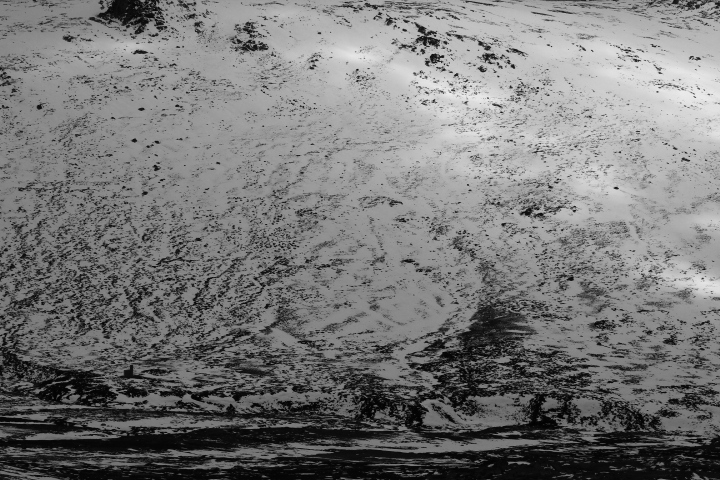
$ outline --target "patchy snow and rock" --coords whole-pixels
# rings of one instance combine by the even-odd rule
[[[96,2],[4,1],[0,19],[1,191],[0,293],[3,391],[24,398],[94,407],[216,415],[288,416],[320,426],[341,419],[375,426],[447,430],[528,426],[715,434],[720,427],[716,340],[720,323],[720,133],[719,30],[712,2],[680,11],[670,2],[468,2],[230,2],[146,1],[140,9],[99,9]],[[75,434],[88,439],[96,435],[80,428]],[[9,415],[23,404],[7,401]]]

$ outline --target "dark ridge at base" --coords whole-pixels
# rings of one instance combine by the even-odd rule
[[[482,429],[482,418],[486,416],[513,428],[552,429],[564,427],[587,428],[624,432],[642,431],[655,432],[663,430],[660,419],[655,415],[644,413],[622,399],[603,398],[578,392],[574,394],[555,394],[532,392],[506,392],[501,395],[470,395],[463,398],[449,398],[436,391],[399,394],[377,384],[356,382],[353,389],[338,387],[333,393],[312,398],[300,393],[290,395],[284,391],[239,392],[220,389],[197,391],[145,382],[150,379],[140,375],[130,375],[113,382],[93,372],[58,368],[23,359],[5,347],[0,351],[0,379],[26,383],[9,391],[16,395],[39,398],[50,402],[101,407],[129,407],[151,411],[159,409],[142,401],[151,394],[175,400],[174,406],[159,407],[160,411],[171,409],[178,412],[204,412],[229,416],[248,414],[272,416],[292,416],[298,419],[313,418],[321,422],[341,417],[358,425],[397,426],[421,430],[464,429]],[[492,412],[496,402],[508,405],[505,412]],[[448,422],[427,422],[428,415],[444,417]],[[467,420],[453,419],[458,413]]]
[[[418,452],[402,447],[402,434],[375,431],[306,429],[233,429],[210,428],[192,432],[150,435],[141,433],[103,440],[1,440],[0,444],[11,448],[0,464],[5,473],[14,473],[17,478],[34,478],[38,474],[74,478],[135,479],[173,478],[204,479],[285,479],[310,478],[391,479],[425,478],[430,479],[535,479],[580,478],[586,479],[631,478],[635,480],[666,478],[689,480],[716,478],[720,450],[715,443],[677,446],[669,443],[663,437],[629,434],[596,436],[590,440],[570,436],[567,442],[541,435],[527,436],[541,443],[491,449]],[[315,452],[286,453],[280,457],[229,459],[226,454],[216,456],[208,451],[220,446],[238,451],[245,449],[275,452],[275,448],[285,449],[288,443],[314,445]],[[327,449],[320,446],[339,442],[361,442],[369,446],[350,449]],[[111,459],[119,454],[123,455],[123,467],[119,468],[98,462],[86,462],[87,458]],[[456,435],[436,436],[424,437],[427,442],[463,440]],[[133,451],[138,456],[150,454],[154,461],[133,461]],[[220,460],[217,467],[208,467],[208,458]],[[487,438],[488,442],[504,440]],[[636,448],[627,446],[640,443]]]

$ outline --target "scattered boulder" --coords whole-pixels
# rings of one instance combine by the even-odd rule
[[[12,80],[10,76],[7,74],[5,70],[0,70],[0,87],[7,86],[15,82]]]

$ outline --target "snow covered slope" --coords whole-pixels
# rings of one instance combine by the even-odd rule
[[[159,1],[162,16],[126,26],[101,15],[96,2],[1,1],[0,94],[2,98],[0,292],[3,390],[67,403],[258,414],[277,412],[437,428],[473,428],[520,423],[624,429],[715,430],[720,426],[717,337],[720,320],[720,94],[717,22],[691,15],[673,16],[673,6],[640,7],[637,2],[447,1],[418,2]],[[137,378],[121,377],[132,364]]]

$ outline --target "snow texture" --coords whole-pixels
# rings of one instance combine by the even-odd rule
[[[431,1],[366,3],[361,1],[114,1],[104,13],[91,1],[1,0],[0,37],[0,369],[3,415],[21,415],[26,409],[81,406],[71,438],[111,437],[132,428],[201,428],[182,415],[201,412],[222,423],[241,415],[323,426],[344,422],[372,427],[450,431],[518,426],[583,428],[592,431],[653,431],[714,436],[720,427],[717,339],[720,327],[720,62],[713,2],[650,2]],[[176,413],[157,425],[96,420],[90,413],[93,408]],[[39,432],[36,440],[66,434]]]

